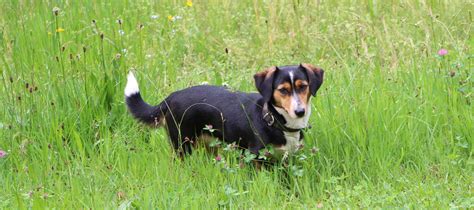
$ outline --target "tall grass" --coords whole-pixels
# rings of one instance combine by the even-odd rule
[[[202,208],[251,208],[386,207],[473,207],[473,144],[474,134],[473,89],[473,3],[469,1],[282,1],[194,1],[191,7],[184,1],[20,1],[0,1],[0,91],[0,149],[8,153],[0,161],[0,208],[120,208],[124,207],[177,209]],[[279,166],[256,173],[249,163],[243,169],[233,157],[239,152],[218,151],[224,158],[217,162],[213,155],[200,150],[184,161],[175,161],[164,130],[147,128],[135,122],[127,112],[122,99],[126,73],[132,68],[137,74],[146,101],[157,103],[173,91],[205,82],[217,85],[227,84],[234,90],[255,91],[252,75],[268,66],[301,63],[317,64],[326,70],[325,81],[317,97],[312,99],[313,113],[311,120],[312,128],[306,132],[305,149],[286,170]],[[441,57],[436,53],[444,47],[449,53]]]

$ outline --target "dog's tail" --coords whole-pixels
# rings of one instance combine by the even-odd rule
[[[124,91],[125,95],[125,99],[128,109],[133,116],[138,120],[146,124],[158,126],[161,122],[160,121],[166,110],[164,110],[161,104],[156,106],[152,106],[146,103],[142,98],[139,90],[138,83],[133,73],[129,72],[127,79],[127,83]]]

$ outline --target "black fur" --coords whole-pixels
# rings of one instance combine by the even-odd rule
[[[222,87],[204,85],[187,88],[173,93],[157,106],[151,106],[144,102],[139,92],[126,98],[126,103],[133,116],[142,122],[152,125],[157,125],[162,124],[161,120],[165,119],[165,124],[174,149],[181,154],[188,154],[192,152],[192,144],[199,140],[198,138],[203,134],[211,135],[229,143],[236,142],[240,147],[249,149],[251,152],[257,154],[259,150],[270,144],[277,146],[287,144],[282,130],[268,125],[262,118],[262,108],[265,103],[271,103],[271,99],[274,86],[273,84],[285,71],[301,67],[297,66],[291,66],[283,67],[282,73],[275,74],[265,78],[265,75],[255,76],[256,85],[260,93],[252,93],[234,92]],[[284,118],[269,105],[271,111],[282,124],[285,124]],[[204,129],[208,125],[212,125],[213,133],[208,129]],[[304,71],[301,71],[306,78]]]
[[[129,109],[129,110],[135,118],[144,123],[149,124],[158,124],[160,119],[158,118],[160,117],[162,112],[166,112],[167,109],[165,109],[161,108],[161,104],[157,106],[151,106],[143,101],[140,92],[133,94],[130,96],[126,97],[126,103]]]

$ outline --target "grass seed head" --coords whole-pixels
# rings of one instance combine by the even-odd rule
[[[125,199],[126,195],[123,191],[119,191],[118,193],[117,191],[117,196],[119,200],[121,200]]]
[[[55,6],[52,10],[53,14],[56,16],[58,16],[60,11],[60,8],[56,7]]]
[[[450,77],[454,77],[456,74],[457,73],[453,70],[451,70],[450,73]]]
[[[320,149],[316,147],[312,147],[311,149],[311,153],[314,154],[316,154],[319,150]]]

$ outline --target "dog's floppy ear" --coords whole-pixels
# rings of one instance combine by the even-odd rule
[[[302,63],[304,64],[300,64],[300,67],[303,67],[306,71],[309,81],[309,85],[310,91],[313,96],[315,95],[318,89],[319,89],[323,82],[324,70],[318,67],[316,67],[310,64]]]
[[[275,72],[279,69],[276,67],[271,67],[267,69],[254,75],[255,84],[258,91],[259,91],[263,98],[265,102],[269,102],[270,101],[273,94],[273,80]]]

